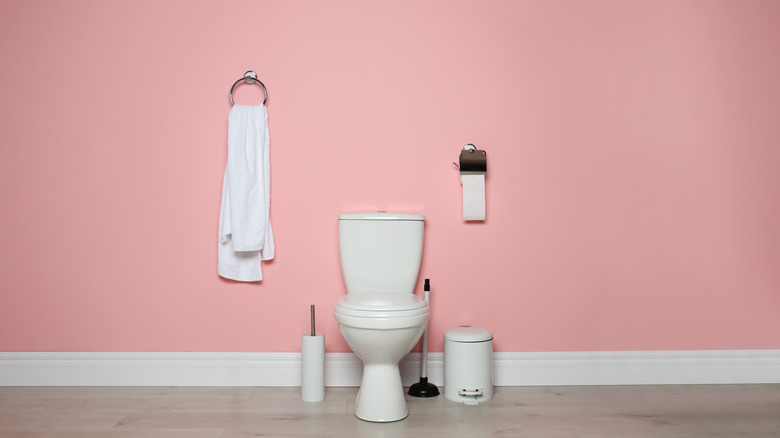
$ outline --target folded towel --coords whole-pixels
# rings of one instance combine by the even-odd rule
[[[269,216],[270,202],[270,174],[268,117],[265,105],[234,105],[229,113],[228,134],[228,158],[223,180],[222,198],[219,225],[218,272],[220,276],[239,281],[262,281],[261,260],[271,260],[275,253],[273,234]]]

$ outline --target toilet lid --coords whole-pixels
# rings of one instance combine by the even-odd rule
[[[426,301],[415,294],[405,293],[365,292],[361,293],[351,293],[344,296],[340,299],[336,305],[335,311],[344,315],[372,317],[393,317],[410,316],[423,314],[428,312],[428,306]]]

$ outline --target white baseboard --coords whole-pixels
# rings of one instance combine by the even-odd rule
[[[0,352],[0,386],[300,386],[300,353],[172,353],[96,352]],[[494,353],[494,385],[499,386],[616,385],[677,384],[735,384],[780,383],[780,350],[729,350],[717,351],[547,352],[543,353],[509,352]],[[362,372],[362,362],[352,353],[326,353],[325,380],[327,386],[359,386]],[[412,353],[401,364],[402,380],[406,386],[419,380],[421,353]],[[430,381],[438,385],[443,385],[443,353],[429,353],[427,370]]]

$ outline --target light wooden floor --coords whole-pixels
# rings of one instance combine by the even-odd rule
[[[58,437],[174,438],[305,437],[412,437],[416,438],[509,437],[603,438],[608,437],[723,437],[780,438],[780,385],[723,385],[716,386],[531,387],[496,387],[493,401],[477,406],[466,406],[448,401],[441,396],[429,399],[407,398],[410,411],[408,419],[396,423],[378,424],[361,421],[352,414],[357,388],[327,388],[325,402],[309,403],[300,401],[299,388],[241,387],[202,388],[198,387],[112,387],[78,388],[0,387],[0,438],[28,437],[43,438]]]

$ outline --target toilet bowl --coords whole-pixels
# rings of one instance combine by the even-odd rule
[[[409,303],[393,303],[392,296],[374,293],[351,294],[341,299],[337,305],[334,314],[344,339],[364,364],[362,380],[355,407],[355,415],[363,420],[375,422],[389,422],[404,419],[408,414],[399,368],[399,362],[418,342],[427,324],[429,312],[426,302],[411,294],[401,297],[417,299]]]
[[[355,415],[363,420],[377,422],[388,422],[402,420],[408,415],[398,363],[418,342],[428,322],[429,311],[427,302],[413,293],[418,276],[422,253],[424,216],[381,212],[343,214],[339,216],[339,246],[342,271],[347,292],[335,306],[334,315],[344,339],[364,364],[363,375],[355,407]]]

